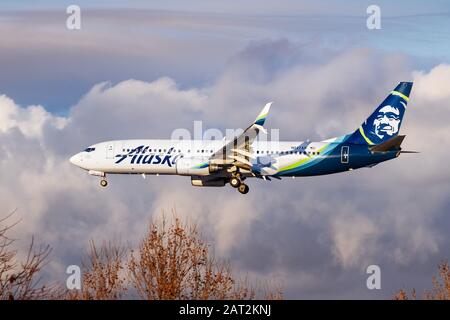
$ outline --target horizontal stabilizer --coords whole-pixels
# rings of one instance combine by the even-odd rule
[[[405,137],[405,135],[399,135],[395,137],[388,140],[387,141],[372,147],[369,149],[373,152],[385,152],[389,151],[398,150],[400,149],[400,146],[403,141]]]

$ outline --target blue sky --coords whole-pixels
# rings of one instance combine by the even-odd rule
[[[237,271],[258,278],[278,277],[283,281],[287,298],[388,298],[400,287],[428,288],[438,262],[450,257],[449,210],[450,176],[448,166],[449,150],[430,143],[430,132],[439,146],[450,144],[450,90],[450,22],[447,1],[376,1],[381,8],[382,30],[366,29],[366,8],[373,1],[250,1],[77,1],[82,10],[82,30],[67,31],[65,6],[73,1],[40,1],[1,1],[0,19],[0,211],[9,212],[17,208],[24,222],[19,226],[17,238],[26,239],[34,235],[55,249],[49,277],[64,278],[64,266],[78,262],[90,238],[102,240],[121,238],[133,243],[144,230],[144,221],[174,207],[182,209],[180,214],[198,221],[214,243],[219,257],[229,258]],[[399,159],[368,169],[345,174],[268,183],[254,182],[247,197],[238,197],[232,188],[214,189],[192,188],[188,179],[172,177],[141,179],[134,177],[110,177],[108,189],[99,189],[97,180],[70,165],[68,158],[90,144],[109,139],[140,138],[168,138],[174,128],[192,129],[194,120],[203,120],[204,128],[237,128],[247,126],[266,102],[275,101],[267,122],[268,128],[280,128],[280,138],[289,140],[324,139],[353,131],[399,81],[415,81],[402,131],[407,134],[405,148],[423,152],[418,155],[402,155]],[[365,266],[378,263],[383,269],[383,291],[368,291],[365,287]]]

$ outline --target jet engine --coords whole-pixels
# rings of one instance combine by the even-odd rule
[[[216,179],[209,179],[205,177],[192,177],[191,179],[191,183],[193,186],[204,187],[221,187],[225,186],[226,181],[222,178]]]

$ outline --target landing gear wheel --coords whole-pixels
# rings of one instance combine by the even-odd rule
[[[100,185],[103,187],[106,187],[108,183],[107,184],[107,180],[103,179],[100,181]]]
[[[243,183],[241,183],[238,188],[238,191],[242,194],[247,194],[249,192],[249,188],[248,185],[247,185]]]
[[[230,185],[235,188],[237,188],[242,184],[239,178],[235,177],[232,177],[230,180]]]

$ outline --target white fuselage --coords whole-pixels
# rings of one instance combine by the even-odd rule
[[[84,169],[103,173],[130,174],[178,174],[176,164],[180,158],[190,158],[196,163],[200,164],[207,161],[215,152],[221,149],[226,141],[218,140],[117,140],[98,143],[75,155],[70,159],[72,163]],[[255,141],[252,145],[252,159],[276,158],[273,168],[267,168],[267,175],[276,173],[278,169],[305,158],[321,157],[319,150],[326,144],[333,141],[315,142],[261,142]]]

